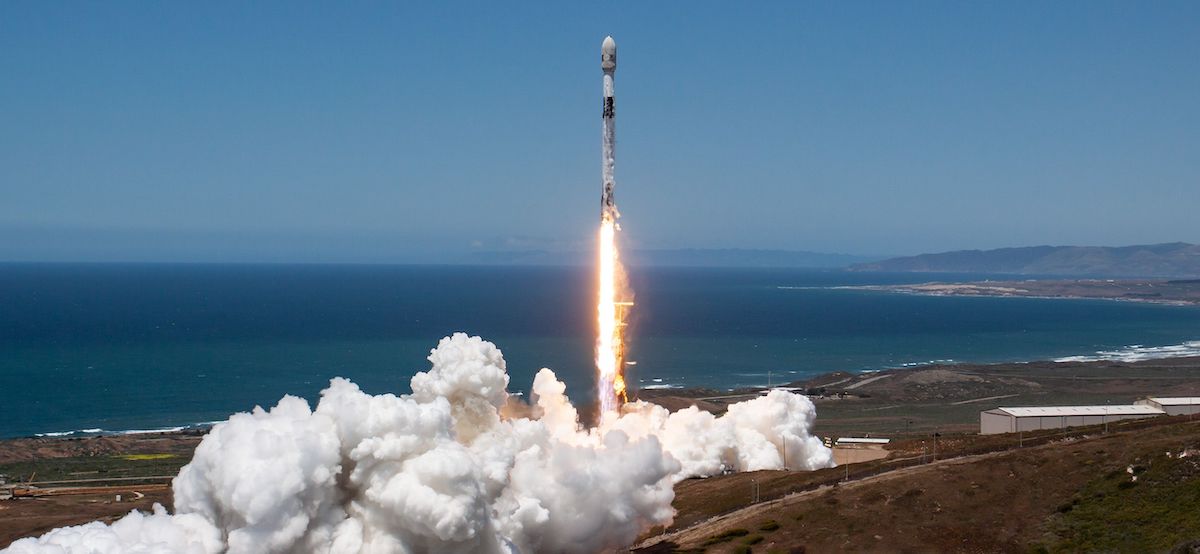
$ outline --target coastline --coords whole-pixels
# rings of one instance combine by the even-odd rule
[[[986,376],[993,376],[1010,385],[1017,384],[1039,388],[1041,381],[1058,381],[1066,378],[1075,383],[1104,383],[1113,386],[1102,395],[1122,397],[1139,394],[1163,394],[1144,386],[1146,382],[1162,381],[1172,390],[1182,388],[1196,391],[1187,395],[1200,396],[1200,352],[1135,360],[1110,358],[1041,360],[989,363],[962,363],[949,360],[854,372],[840,371],[824,373],[772,387],[760,386],[725,389],[713,388],[645,388],[636,391],[635,399],[656,403],[673,410],[692,404],[711,411],[723,411],[722,406],[778,388],[808,395],[818,406],[818,419],[833,419],[820,412],[821,403],[836,397],[866,399],[889,396],[895,382],[914,381],[923,386],[958,382],[961,390],[954,394],[909,393],[905,400],[983,401],[975,393],[985,388]],[[47,445],[63,444],[89,445],[83,448],[68,448],[63,451],[116,452],[136,443],[202,437],[218,421],[150,429],[115,431],[97,429],[44,433],[21,437],[0,438],[0,464],[37,457],[13,455],[20,448],[34,454]],[[1037,395],[1049,395],[1051,390],[1037,390]]]
[[[1150,394],[1200,396],[1200,354],[1129,361],[1108,359],[1086,360],[1048,360],[978,364],[949,362],[889,368],[866,372],[830,372],[773,387],[808,395],[818,407],[818,423],[835,423],[844,415],[840,409],[831,413],[821,407],[834,407],[834,402],[869,409],[882,398],[906,402],[902,407],[917,407],[924,403],[959,405],[982,403],[996,387],[1022,389],[1010,391],[1013,404],[1031,396],[1044,400],[1083,398],[1092,396],[1132,402],[1134,396]],[[35,459],[41,454],[57,457],[64,455],[118,453],[142,445],[183,440],[198,440],[218,421],[188,426],[149,430],[62,434],[45,433],[35,436],[0,439],[0,465]],[[646,389],[637,391],[636,399],[660,404],[673,410],[692,405],[711,411],[723,411],[723,406],[766,392],[768,387],[744,387],[729,390],[705,388]],[[1055,396],[1065,379],[1071,383],[1072,393]],[[957,425],[978,422],[947,419],[946,423]]]
[[[1104,300],[1178,306],[1200,306],[1200,280],[1120,280],[1078,279],[1074,280],[1034,280],[951,282],[932,282],[898,285],[849,285],[828,287],[829,290],[862,290],[926,296],[967,296],[997,298],[1020,298],[1078,300]]]
[[[725,387],[695,387],[651,381],[650,385],[637,388],[632,398],[641,399],[661,404],[673,410],[695,403],[705,410],[720,412],[724,403],[706,403],[710,397],[741,400],[771,388],[783,388],[799,392],[830,380],[829,375],[847,380],[848,385],[906,371],[973,368],[980,371],[1014,367],[1036,367],[1046,369],[1049,364],[1077,364],[1081,367],[1108,367],[1114,364],[1140,364],[1175,365],[1171,360],[1197,360],[1196,366],[1200,371],[1200,339],[1177,344],[1152,346],[1130,345],[1118,349],[1051,358],[989,362],[970,362],[951,359],[937,359],[887,366],[821,373],[797,380],[779,381],[777,386],[771,387],[766,383],[756,385]],[[149,426],[137,429],[115,430],[96,428],[47,431],[19,436],[0,437],[0,444],[16,440],[31,439],[52,439],[75,440],[103,437],[163,436],[204,434],[220,420],[177,425]],[[783,380],[787,378],[785,373],[779,372],[775,375]]]

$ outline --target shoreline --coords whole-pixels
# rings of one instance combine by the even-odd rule
[[[862,290],[930,297],[966,297],[989,298],[1014,298],[1052,300],[1096,300],[1114,302],[1122,302],[1180,307],[1200,306],[1200,301],[1164,300],[1157,299],[1090,296],[1015,294],[993,293],[967,293],[941,292],[918,290],[915,285],[851,285],[843,286],[828,287],[829,290]],[[940,283],[925,283],[921,285],[942,284]]]
[[[212,421],[208,422],[201,422],[183,425],[166,426],[157,428],[121,430],[109,430],[98,428],[81,429],[77,430],[35,433],[27,436],[8,438],[80,438],[102,436],[126,436],[175,433],[201,430],[205,431],[221,421]]]
[[[976,362],[942,359],[904,363],[894,366],[825,372],[771,386],[765,384],[729,387],[690,387],[658,383],[636,389],[633,399],[652,400],[673,397],[704,400],[710,397],[746,398],[750,391],[765,391],[771,388],[802,389],[830,375],[846,376],[847,381],[852,383],[903,371],[971,367],[978,368],[1020,366],[1039,366],[1047,364],[1133,364],[1195,359],[1200,369],[1200,339],[1176,344],[1156,346],[1130,345],[1113,350],[1053,358],[1038,358],[1027,360],[1009,360],[990,362]],[[213,426],[225,420],[158,426],[149,425],[140,429],[114,430],[95,428],[47,432],[0,437],[0,444],[9,441],[27,439],[58,439],[75,440],[100,437],[124,437],[204,434]],[[674,409],[680,402],[671,402],[669,408]]]
[[[935,281],[913,284],[891,285],[848,285],[825,287],[829,290],[862,290],[936,297],[951,297],[1020,298],[1068,300],[1102,300],[1151,304],[1183,307],[1200,306],[1200,280],[1110,280],[1105,279],[1041,280],[1031,279],[1004,281],[991,280],[958,282]]]
[[[945,372],[964,375],[1009,374],[1032,378],[1039,374],[1048,379],[1058,379],[1063,372],[1072,373],[1071,379],[1078,381],[1103,381],[1145,378],[1144,372],[1158,370],[1195,370],[1196,396],[1200,396],[1200,352],[1135,360],[1109,359],[1049,359],[980,363],[943,360],[870,370],[827,372],[773,386],[754,386],[730,388],[699,388],[695,387],[638,389],[634,399],[657,403],[664,398],[680,398],[697,401],[739,400],[775,389],[786,390],[818,398],[841,394],[868,398],[890,378]],[[202,436],[222,420],[159,428],[115,431],[96,429],[44,433],[0,438],[0,464],[7,460],[3,453],[12,443],[83,442],[100,439],[121,442],[135,442],[141,439],[154,440],[165,438]],[[1128,369],[1129,375],[1112,375]],[[985,398],[967,399],[977,402]]]

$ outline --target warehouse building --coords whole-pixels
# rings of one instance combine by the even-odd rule
[[[1164,415],[1164,410],[1150,405],[1140,404],[1127,405],[1036,407],[1003,407],[981,412],[980,434],[993,434],[1102,424],[1122,420],[1152,417]]]
[[[1172,416],[1179,415],[1188,415],[1200,413],[1200,397],[1151,397],[1136,401],[1137,404],[1150,406],[1161,410],[1168,415]]]

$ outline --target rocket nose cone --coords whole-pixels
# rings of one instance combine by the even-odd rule
[[[616,66],[616,45],[614,40],[611,36],[607,36],[602,43],[602,69],[607,70],[614,70]]]

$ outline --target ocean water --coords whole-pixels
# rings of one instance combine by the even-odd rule
[[[348,377],[370,393],[407,393],[410,375],[428,368],[427,355],[441,337],[460,330],[494,341],[505,353],[513,391],[526,391],[539,367],[555,369],[575,398],[586,400],[592,387],[593,278],[588,268],[268,265],[0,264],[0,437],[92,430],[119,431],[163,429],[221,420],[233,412],[274,404],[284,393],[314,399],[332,376]],[[1200,319],[1199,308],[1103,301],[912,296],[832,287],[963,279],[954,275],[873,274],[783,269],[671,269],[635,270],[631,276],[637,299],[630,331],[630,383],[643,388],[693,386],[721,388],[784,382],[834,370],[861,371],[941,360],[992,362],[1093,356],[1118,357],[1172,356],[1200,352]]]

